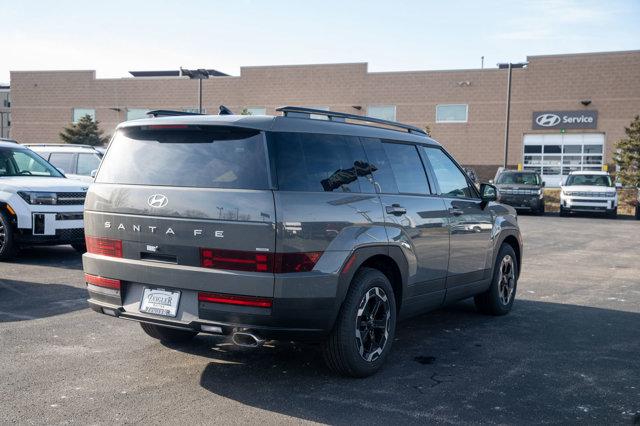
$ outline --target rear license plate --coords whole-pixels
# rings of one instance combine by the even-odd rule
[[[144,288],[142,299],[140,303],[140,312],[170,317],[176,317],[180,296],[180,291],[169,291],[161,289]]]

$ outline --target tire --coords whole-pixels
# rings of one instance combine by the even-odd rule
[[[545,213],[545,202],[541,203],[539,207],[535,212],[536,215],[543,216]]]
[[[87,251],[85,243],[74,243],[70,245],[78,252],[78,253],[83,254]]]
[[[636,220],[640,220],[640,203],[639,201],[639,205],[636,206],[635,214],[635,218]]]
[[[495,263],[492,283],[488,290],[484,293],[475,296],[474,301],[478,310],[484,314],[500,316],[509,313],[513,305],[516,296],[518,273],[518,267],[517,260],[514,249],[508,244],[503,244],[500,249]]]
[[[367,377],[377,372],[384,363],[391,349],[395,333],[397,314],[395,296],[391,285],[387,277],[378,270],[370,268],[361,268],[353,279],[340,311],[334,327],[323,348],[324,359],[328,367],[335,372],[342,375],[354,377]]]
[[[564,217],[568,216],[568,214],[567,210],[562,207],[560,207],[559,215],[560,217]]]
[[[193,339],[198,333],[194,331],[181,330],[142,322],[141,321],[140,325],[144,332],[148,335],[165,343],[184,343]]]
[[[607,216],[612,219],[616,219],[617,217],[617,207],[614,208],[614,209],[607,213]]]
[[[17,250],[15,240],[13,224],[12,225],[11,221],[4,211],[0,211],[0,261],[8,260],[14,257]]]

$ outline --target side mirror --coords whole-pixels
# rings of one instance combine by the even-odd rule
[[[497,196],[498,192],[496,187],[492,184],[488,183],[481,183],[480,188],[481,200],[486,203],[497,200]]]
[[[622,189],[622,187],[623,187],[621,182],[616,182],[615,184],[615,188],[618,189]]]
[[[493,184],[494,182],[494,180],[492,179],[488,181],[489,184]]]
[[[542,181],[541,186],[543,187],[547,186],[546,185],[545,181]]]
[[[95,169],[91,171],[90,176],[93,178],[95,178],[97,174],[97,171],[99,170]]]

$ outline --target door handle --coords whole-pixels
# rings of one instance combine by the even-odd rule
[[[463,214],[464,213],[462,209],[455,207],[451,207],[453,208],[449,208],[449,213],[455,216],[459,216]]]
[[[399,216],[406,214],[407,210],[403,207],[398,204],[393,204],[390,206],[386,206],[386,213],[394,215]]]

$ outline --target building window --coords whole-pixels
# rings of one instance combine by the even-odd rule
[[[126,120],[133,120],[138,119],[147,118],[147,113],[150,109],[142,108],[127,108],[126,116]]]
[[[191,113],[200,113],[200,111],[198,107],[185,107],[187,108],[182,108],[183,113],[184,112]],[[203,108],[202,110],[202,114],[206,114],[206,108]]]
[[[95,109],[83,108],[74,108],[73,111],[73,123],[77,123],[81,118],[87,115],[88,115],[95,121],[96,118]]]
[[[377,106],[369,106],[367,110],[367,116],[371,117],[385,120],[390,121],[396,121],[396,105],[379,105]]]
[[[250,107],[246,108],[246,110],[247,114],[248,112],[248,115],[266,115],[266,108],[264,107]]]
[[[463,123],[467,122],[468,118],[468,104],[444,104],[436,106],[436,123]]]

